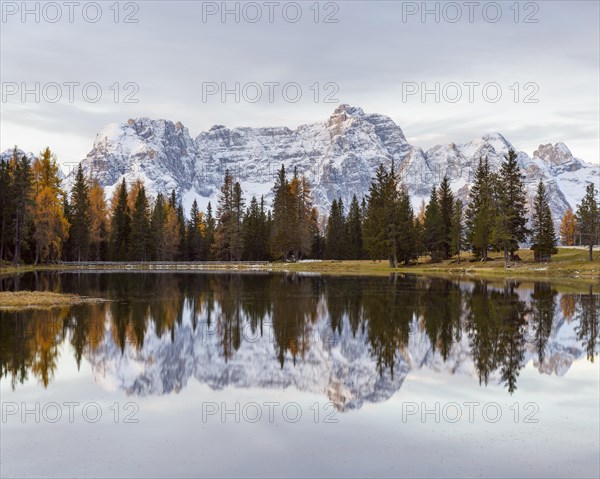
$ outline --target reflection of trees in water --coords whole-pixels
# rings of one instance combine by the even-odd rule
[[[362,333],[380,372],[389,371],[392,375],[400,354],[407,360],[411,334],[425,334],[435,352],[445,361],[451,356],[453,346],[465,335],[480,383],[487,384],[492,374],[497,374],[510,392],[515,390],[527,347],[533,346],[541,364],[544,360],[556,310],[567,320],[577,320],[575,330],[589,360],[593,360],[597,344],[600,299],[591,289],[587,294],[562,294],[557,305],[557,291],[548,283],[536,282],[528,300],[518,294],[518,284],[509,280],[500,285],[480,281],[463,283],[441,279],[429,279],[394,274],[388,278],[350,277],[317,277],[298,275],[250,275],[228,274],[135,274],[60,274],[23,276],[20,286],[25,289],[46,289],[107,297],[111,302],[81,305],[48,311],[0,312],[0,377],[10,377],[13,387],[32,376],[45,386],[51,382],[56,372],[60,344],[66,340],[71,344],[78,367],[83,356],[94,351],[105,342],[107,329],[109,337],[124,352],[126,347],[141,348],[148,334],[167,335],[174,341],[177,327],[189,313],[193,331],[200,325],[218,336],[222,354],[229,360],[246,340],[272,335],[274,358],[282,367],[289,357],[294,364],[303,359],[314,341],[334,342],[344,335]],[[318,319],[327,319],[318,324],[328,330],[315,332]]]
[[[589,294],[582,294],[578,295],[579,303],[581,310],[578,327],[576,327],[577,339],[581,341],[586,350],[587,358],[593,362],[596,349],[596,345],[598,340],[598,325],[600,313],[600,303],[598,295],[592,294],[592,286],[589,286]]]

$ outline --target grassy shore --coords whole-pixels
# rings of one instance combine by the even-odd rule
[[[68,294],[48,292],[32,291],[20,291],[16,292],[0,292],[0,310],[45,309],[56,307],[60,307],[87,302],[95,302],[100,300],[81,296],[73,294]]]
[[[159,265],[148,263],[125,263],[107,266],[90,264],[82,265],[48,265],[15,267],[4,265],[0,268],[0,274],[12,274],[33,271],[45,271],[92,269],[99,270],[188,270],[267,271],[310,272],[326,274],[385,275],[394,272],[435,275],[470,277],[474,276],[482,277],[526,278],[549,279],[568,279],[594,281],[600,280],[600,251],[594,250],[594,261],[588,261],[588,250],[573,248],[559,248],[558,254],[553,256],[551,262],[534,262],[533,252],[527,249],[517,251],[522,261],[512,263],[509,268],[506,268],[501,254],[492,254],[489,262],[474,261],[470,254],[462,254],[460,263],[456,258],[433,264],[428,257],[421,257],[417,263],[396,268],[390,268],[387,261],[333,261],[329,260],[293,263],[275,262],[262,264],[240,263],[203,264],[199,263],[169,264]]]
[[[585,279],[596,280],[600,279],[600,251],[594,251],[593,262],[588,261],[588,250],[569,248],[559,248],[558,254],[553,256],[551,262],[535,262],[533,258],[533,252],[529,250],[519,250],[518,254],[523,261],[511,263],[510,267],[506,268],[501,254],[492,254],[489,261],[483,263],[475,260],[468,254],[462,254],[460,263],[456,258],[436,263],[432,263],[428,257],[421,257],[418,263],[409,265],[402,265],[398,268],[390,268],[387,261],[372,261],[368,260],[354,261],[328,261],[300,263],[272,263],[268,265],[268,269],[275,270],[338,273],[388,274],[393,272],[419,273],[470,276],[533,277],[544,279],[562,278]]]

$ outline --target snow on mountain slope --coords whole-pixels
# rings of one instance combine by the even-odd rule
[[[276,173],[283,163],[290,174],[296,168],[311,179],[315,204],[323,214],[327,212],[333,199],[341,197],[347,206],[355,193],[360,198],[366,194],[376,168],[382,162],[388,169],[393,162],[412,195],[415,208],[428,197],[432,186],[438,184],[446,173],[449,177],[453,189],[464,201],[480,157],[487,157],[493,168],[498,168],[508,150],[515,147],[500,133],[492,133],[463,144],[452,143],[433,147],[426,151],[409,144],[401,128],[385,115],[366,113],[360,108],[340,104],[326,121],[291,129],[284,127],[251,128],[247,127],[229,128],[218,124],[193,139],[182,123],[144,118],[108,125],[98,133],[92,149],[82,163],[85,173],[95,176],[110,194],[121,179],[132,182],[137,178],[144,180],[151,195],[175,189],[181,197],[187,211],[195,198],[204,209],[209,201],[215,203],[225,170],[229,169],[241,184],[247,201],[254,195],[264,195],[269,203]],[[523,170],[530,202],[540,179],[544,181],[549,192],[554,219],[557,225],[568,206],[574,208],[584,195],[586,181],[600,182],[600,165],[592,165],[574,157],[564,142],[553,145],[540,145],[532,156],[518,150],[518,159]],[[66,187],[72,185],[73,173],[67,178]]]

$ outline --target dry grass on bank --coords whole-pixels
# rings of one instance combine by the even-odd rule
[[[100,300],[81,296],[73,294],[66,294],[49,292],[31,291],[20,291],[16,292],[0,292],[0,310],[29,309],[43,309],[66,306],[87,302],[95,302]]]

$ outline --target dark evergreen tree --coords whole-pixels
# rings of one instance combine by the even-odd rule
[[[580,204],[577,207],[576,215],[578,232],[581,239],[581,244],[588,246],[588,257],[589,261],[593,261],[593,245],[598,244],[600,233],[600,213],[596,196],[598,195],[593,182],[592,182],[586,186],[586,193]]]
[[[398,226],[398,231],[397,254],[399,260],[406,264],[413,260],[417,259],[417,232],[415,226],[415,218],[407,188],[402,187],[398,194],[397,218]]]
[[[152,237],[151,244],[152,248],[149,254],[150,259],[155,260],[162,261],[165,259],[164,248],[164,232],[166,221],[166,206],[163,194],[162,193],[158,193],[152,212],[150,221],[151,239]]]
[[[469,194],[469,201],[465,216],[467,240],[474,254],[483,261],[487,260],[491,242],[492,227],[495,216],[495,209],[493,201],[493,182],[487,159],[480,159]]]
[[[191,261],[198,261],[202,259],[203,255],[202,226],[202,217],[196,199],[193,200],[190,212],[190,218],[187,225],[187,238],[186,242],[188,247],[188,259]]]
[[[346,247],[347,259],[356,260],[362,259],[363,253],[362,226],[362,221],[361,210],[356,195],[354,195],[352,199],[346,221],[346,233],[347,243]]]
[[[252,197],[250,204],[244,216],[243,225],[243,259],[253,261],[265,260],[265,243],[266,217],[262,208],[257,201],[256,197]]]
[[[450,255],[458,255],[458,261],[460,264],[460,253],[463,247],[464,243],[463,211],[462,202],[456,199],[453,209],[451,230],[450,234],[451,240],[451,244]]]
[[[87,259],[90,241],[91,208],[90,205],[88,186],[84,176],[81,164],[80,164],[76,175],[74,184],[71,191],[70,212],[70,220],[71,224],[70,231],[72,254],[73,259],[80,262]]]
[[[452,223],[454,212],[455,203],[453,194],[450,187],[450,183],[447,176],[444,176],[439,188],[437,196],[441,219],[443,226],[442,247],[444,260],[448,258],[453,254],[451,253],[452,247]]]
[[[430,254],[433,261],[440,261],[445,255],[445,227],[439,204],[437,191],[434,186],[431,192],[430,199],[425,211],[425,219],[424,223],[425,235],[425,245]]]
[[[151,240],[150,217],[149,206],[145,191],[145,187],[142,186],[137,195],[134,208],[131,219],[131,229],[129,245],[129,259],[135,261],[147,261],[151,250]]]
[[[326,236],[326,258],[339,260],[344,258],[345,234],[345,221],[343,211],[343,204],[341,199],[332,201],[332,203],[327,223]]]
[[[376,170],[376,174],[370,186],[367,201],[367,212],[365,216],[363,231],[363,239],[365,248],[372,260],[387,258],[391,267],[398,267],[398,235],[399,231],[398,222],[399,216],[398,211],[399,197],[397,176],[392,165],[391,172],[387,171],[381,163]]]
[[[232,230],[231,235],[232,253],[232,258],[239,262],[242,259],[243,245],[243,230],[244,204],[245,204],[241,187],[240,182],[235,182],[233,187],[232,208]]]
[[[552,255],[557,253],[557,238],[555,233],[553,221],[548,199],[544,183],[540,180],[533,202],[533,206],[532,223],[533,227],[532,244],[531,248],[534,252],[534,257],[536,261],[550,261]]]
[[[294,241],[290,234],[289,221],[292,216],[293,204],[289,183],[287,180],[283,164],[276,178],[273,191],[274,195],[271,226],[270,243],[271,253],[274,258],[279,259],[287,260],[294,249]]]
[[[505,265],[509,263],[512,255],[518,250],[520,242],[524,242],[527,238],[529,231],[527,227],[526,192],[523,181],[524,177],[521,172],[517,160],[517,154],[511,149],[501,166],[495,191],[496,201],[496,215],[492,234],[493,242],[504,255]]]
[[[25,155],[19,160],[14,160],[14,169],[12,185],[10,192],[12,196],[12,221],[13,243],[14,248],[13,259],[14,265],[19,265],[23,251],[29,249],[28,237],[31,226],[33,198],[33,181],[30,161]]]
[[[115,201],[111,219],[111,226],[109,242],[110,256],[113,260],[124,261],[128,260],[129,246],[129,239],[131,224],[131,218],[127,200],[128,194],[127,187],[124,178],[121,183],[117,188]]]
[[[205,237],[204,241],[206,246],[204,255],[203,259],[211,261],[215,259],[214,251],[215,247],[215,240],[216,222],[213,216],[212,211],[212,206],[210,201],[207,206],[206,225],[206,230]]]

